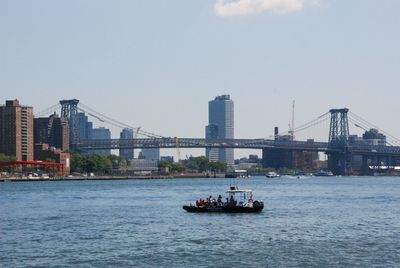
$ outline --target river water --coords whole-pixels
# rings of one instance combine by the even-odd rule
[[[102,181],[0,183],[0,267],[210,267],[400,267],[400,178],[388,177],[352,177],[296,179],[269,179],[258,177],[237,181],[239,188],[253,188],[255,198],[263,200],[266,206],[263,213],[254,215],[190,214],[182,210],[182,205],[207,196],[222,194],[229,188],[230,179],[201,179]]]

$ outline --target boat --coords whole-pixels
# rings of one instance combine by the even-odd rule
[[[228,198],[226,198],[226,202],[222,202],[222,196],[220,195],[217,200],[216,200],[210,196],[206,201],[201,199],[196,201],[196,205],[191,205],[193,204],[183,206],[184,210],[191,213],[259,213],[263,211],[264,205],[263,201],[253,200],[253,195],[252,190],[240,190],[236,187],[231,187],[229,191],[225,192],[228,194]]]
[[[314,174],[314,176],[319,177],[330,177],[335,175],[330,171],[324,171],[322,170]]]
[[[268,172],[266,175],[267,178],[279,178],[280,176],[278,173],[274,172]]]
[[[49,179],[50,178],[48,174],[42,174],[40,178],[43,179]]]
[[[232,172],[226,173],[225,178],[239,178],[243,179],[250,178],[250,177],[247,170],[235,170]]]

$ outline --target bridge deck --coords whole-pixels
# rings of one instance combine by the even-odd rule
[[[334,152],[341,152],[344,150],[354,154],[383,155],[389,155],[400,156],[400,147],[394,146],[379,146],[360,144],[352,144],[345,147],[335,147],[326,142],[300,141],[281,141],[262,139],[225,139],[223,140],[217,139],[181,138],[147,138],[143,139],[120,139],[98,140],[83,140],[76,144],[72,144],[73,148],[84,150],[113,149],[130,149],[153,148],[226,148],[249,149],[264,149],[271,148],[297,151]]]

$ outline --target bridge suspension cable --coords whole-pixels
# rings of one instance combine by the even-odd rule
[[[307,123],[302,125],[295,128],[295,132],[300,132],[302,131],[310,128],[320,124],[328,120],[329,118],[329,116],[327,115],[331,114],[328,112],[311,121]]]
[[[352,112],[349,112],[349,119],[354,123],[360,126],[366,130],[372,129],[370,128],[376,129],[382,133],[385,134],[388,140],[387,142],[391,145],[394,146],[394,144],[399,145],[400,143],[400,139],[397,138],[387,132],[383,130],[377,126],[369,122],[356,114]]]
[[[294,132],[293,130],[289,130],[282,132],[281,132],[277,135],[291,134],[292,132],[297,133],[302,132],[310,128],[314,127],[327,121],[328,119],[329,121],[329,112],[327,112],[308,122],[294,128]],[[273,136],[269,136],[269,138],[273,138],[275,136],[271,135]]]
[[[60,103],[58,103],[41,111],[35,114],[35,117],[50,116],[48,115],[52,114],[58,110],[60,110],[61,106]]]
[[[126,128],[133,129],[136,133],[146,137],[153,138],[164,138],[163,136],[153,133],[145,131],[140,128],[133,127],[105,115],[97,111],[82,103],[80,103],[78,109],[101,121],[104,122],[108,123],[119,128]]]

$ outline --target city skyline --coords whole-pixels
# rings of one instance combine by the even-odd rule
[[[400,91],[400,0],[16,0],[0,0],[0,267],[93,267],[377,267],[399,266],[400,174],[400,127],[398,123]]]
[[[399,69],[399,39],[396,34],[399,20],[396,11],[400,4],[395,1],[376,2],[371,0],[347,2],[322,0],[316,5],[309,1],[293,1],[294,7],[283,1],[281,6],[269,6],[265,0],[251,6],[240,5],[235,9],[225,1],[178,2],[158,3],[149,1],[122,2],[110,5],[107,1],[63,1],[56,3],[45,1],[0,2],[0,32],[3,37],[0,53],[0,85],[3,94],[0,101],[18,98],[23,105],[34,106],[37,113],[63,99],[76,98],[107,115],[133,126],[167,136],[196,137],[203,133],[207,120],[207,103],[214,95],[229,94],[235,101],[236,118],[235,137],[256,138],[272,136],[274,125],[286,130],[291,117],[291,102],[296,99],[296,125],[307,122],[333,108],[347,108],[395,136],[400,138],[400,130],[395,123],[398,105],[400,78],[395,71]],[[354,129],[359,135],[363,131]]]

